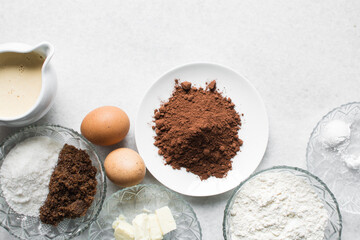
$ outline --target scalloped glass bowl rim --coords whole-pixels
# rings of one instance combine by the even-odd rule
[[[94,147],[87,139],[73,129],[54,124],[34,124],[22,128],[6,137],[0,144],[0,148],[7,144],[8,141],[18,135],[28,131],[30,129],[34,129],[43,127],[48,128],[59,128],[66,131],[74,134],[79,137],[88,145],[90,149],[95,155],[99,161],[103,177],[102,176],[103,183],[102,196],[100,200],[100,204],[99,208],[92,219],[91,219],[85,227],[76,233],[68,237],[67,239],[71,239],[80,235],[81,234],[90,227],[92,223],[96,220],[101,210],[104,203],[104,201],[106,197],[106,191],[107,187],[106,180],[105,169],[102,161],[101,160]],[[2,227],[9,233],[13,236],[19,239],[21,239],[20,237],[16,235],[9,229],[7,225],[5,225],[1,222],[0,221],[0,226]]]
[[[355,104],[360,105],[360,102],[357,102],[356,101],[352,102],[346,103],[334,108],[323,116],[318,122],[311,132],[310,137],[307,144],[306,153],[306,163],[307,169],[309,166],[309,152],[310,144],[316,130],[319,126],[329,115],[333,113],[339,109]],[[348,213],[355,214],[360,214],[357,212],[342,209],[344,210],[343,211]]]
[[[115,196],[120,194],[131,189],[136,189],[136,188],[140,189],[145,188],[156,188],[162,190],[164,190],[170,193],[175,196],[175,198],[187,206],[194,215],[199,226],[200,239],[202,239],[202,231],[200,223],[195,212],[190,204],[177,193],[163,186],[155,184],[140,184],[130,187],[124,188],[115,192],[108,197],[106,199],[103,205],[105,205],[109,202],[112,201]],[[93,221],[91,225],[90,226],[90,230],[93,226],[93,224],[97,221]]]
[[[276,166],[262,170],[256,172],[240,183],[240,185],[236,187],[231,195],[231,196],[227,203],[224,211],[223,224],[223,236],[225,240],[229,240],[229,239],[226,235],[226,230],[228,226],[227,226],[226,222],[230,205],[234,198],[237,194],[241,187],[251,179],[256,176],[265,172],[268,172],[274,170],[289,170],[303,173],[313,178],[321,184],[324,188],[330,195],[336,206],[336,210],[338,214],[339,220],[340,229],[339,232],[339,240],[341,239],[342,227],[342,216],[339,207],[339,205],[334,195],[323,181],[316,176],[306,170],[305,170],[301,168],[282,165],[280,166]]]

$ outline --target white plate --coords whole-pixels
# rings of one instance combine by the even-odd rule
[[[268,140],[268,120],[264,104],[260,96],[254,87],[243,77],[234,71],[226,67],[210,63],[194,63],[178,67],[165,74],[154,83],[143,98],[138,113],[135,125],[135,137],[138,150],[145,162],[148,169],[156,179],[169,188],[180,193],[191,196],[209,196],[219,194],[232,189],[249,176],[257,167],[261,161],[265,152]],[[160,107],[161,102],[168,100],[174,90],[174,79],[180,79],[180,81],[189,81],[198,86],[205,86],[205,83],[215,79],[217,82],[217,88],[233,100],[236,109],[240,114],[244,113],[242,120],[242,127],[239,131],[240,138],[244,140],[244,144],[241,148],[241,150],[233,159],[233,169],[229,171],[227,177],[221,179],[213,177],[202,181],[196,174],[188,173],[185,169],[175,170],[170,165],[164,165],[164,161],[162,156],[158,155],[158,150],[154,143],[155,132],[152,130],[154,110]]]

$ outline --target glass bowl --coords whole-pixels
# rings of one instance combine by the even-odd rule
[[[94,240],[114,240],[114,231],[112,228],[112,224],[117,217],[121,214],[125,216],[130,223],[136,215],[144,212],[144,209],[154,212],[155,210],[164,206],[168,206],[171,210],[177,225],[177,229],[163,236],[165,240],[201,240],[202,236],[200,224],[192,207],[176,193],[162,186],[150,184],[142,184],[123,189],[113,194],[108,198],[107,198],[101,211],[96,221],[92,223],[89,232],[89,239]]]
[[[20,239],[37,239],[41,240],[52,239],[62,240],[72,238],[80,234],[89,227],[91,223],[95,220],[101,209],[106,193],[106,182],[105,173],[103,165],[95,151],[93,146],[82,136],[78,133],[70,129],[55,125],[42,125],[40,126],[30,126],[25,128],[7,138],[0,146],[0,168],[8,152],[18,143],[30,137],[39,136],[48,136],[62,143],[66,143],[85,150],[89,155],[93,164],[97,169],[97,173],[96,178],[98,182],[95,198],[91,206],[88,210],[85,216],[74,219],[66,219],[59,223],[56,227],[42,223],[38,217],[31,217],[17,213],[10,208],[6,201],[0,187],[0,225],[6,229],[12,235]]]
[[[329,216],[329,220],[325,230],[325,235],[324,240],[341,240],[342,224],[342,219],[338,204],[334,196],[325,184],[317,177],[305,170],[299,168],[286,166],[276,166],[274,167],[260,171],[252,175],[240,184],[234,191],[227,204],[224,212],[223,227],[223,235],[225,240],[231,240],[230,225],[230,212],[232,208],[234,203],[235,197],[241,189],[243,185],[247,183],[252,178],[260,174],[268,172],[281,172],[290,173],[295,175],[304,179],[311,185],[312,185],[315,191],[324,203],[325,208],[328,212]]]
[[[308,142],[306,160],[307,158],[307,169],[319,177],[328,185],[331,190],[337,197],[341,210],[355,214],[360,214],[360,171],[348,168],[342,159],[349,154],[354,154],[360,157],[360,149],[359,145],[360,139],[360,102],[354,102],[346,104],[334,109],[324,116],[315,127]],[[351,130],[350,139],[345,141],[334,149],[329,148],[324,146],[322,137],[326,125],[333,120],[340,120],[349,124]]]

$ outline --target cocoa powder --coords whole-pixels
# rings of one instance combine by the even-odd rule
[[[154,111],[155,126],[153,128],[156,134],[154,145],[158,147],[158,153],[163,156],[165,160],[165,164],[171,165],[174,169],[186,168],[186,170],[199,176],[202,181],[212,176],[222,178],[226,176],[228,171],[232,169],[232,159],[240,149],[243,143],[238,134],[241,124],[241,120],[240,116],[234,109],[235,106],[231,99],[223,96],[216,88],[216,82],[215,80],[207,84],[205,89],[193,87],[190,82],[183,82],[180,84],[178,80],[175,80],[175,88],[169,100],[161,104],[160,108]]]

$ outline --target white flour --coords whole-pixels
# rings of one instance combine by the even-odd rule
[[[41,136],[29,138],[18,144],[9,152],[4,161],[0,170],[0,178],[1,188],[7,202],[13,210],[20,214],[24,214],[30,216],[39,216],[39,209],[43,204],[46,199],[48,192],[48,187],[53,170],[57,163],[59,153],[62,147],[62,145],[48,137]]]
[[[321,200],[308,182],[300,177],[294,175],[290,173],[280,172],[268,172],[257,176],[244,185],[236,197],[231,213],[230,222],[230,229],[232,236],[231,240],[323,240],[325,228],[328,222],[328,214]]]

